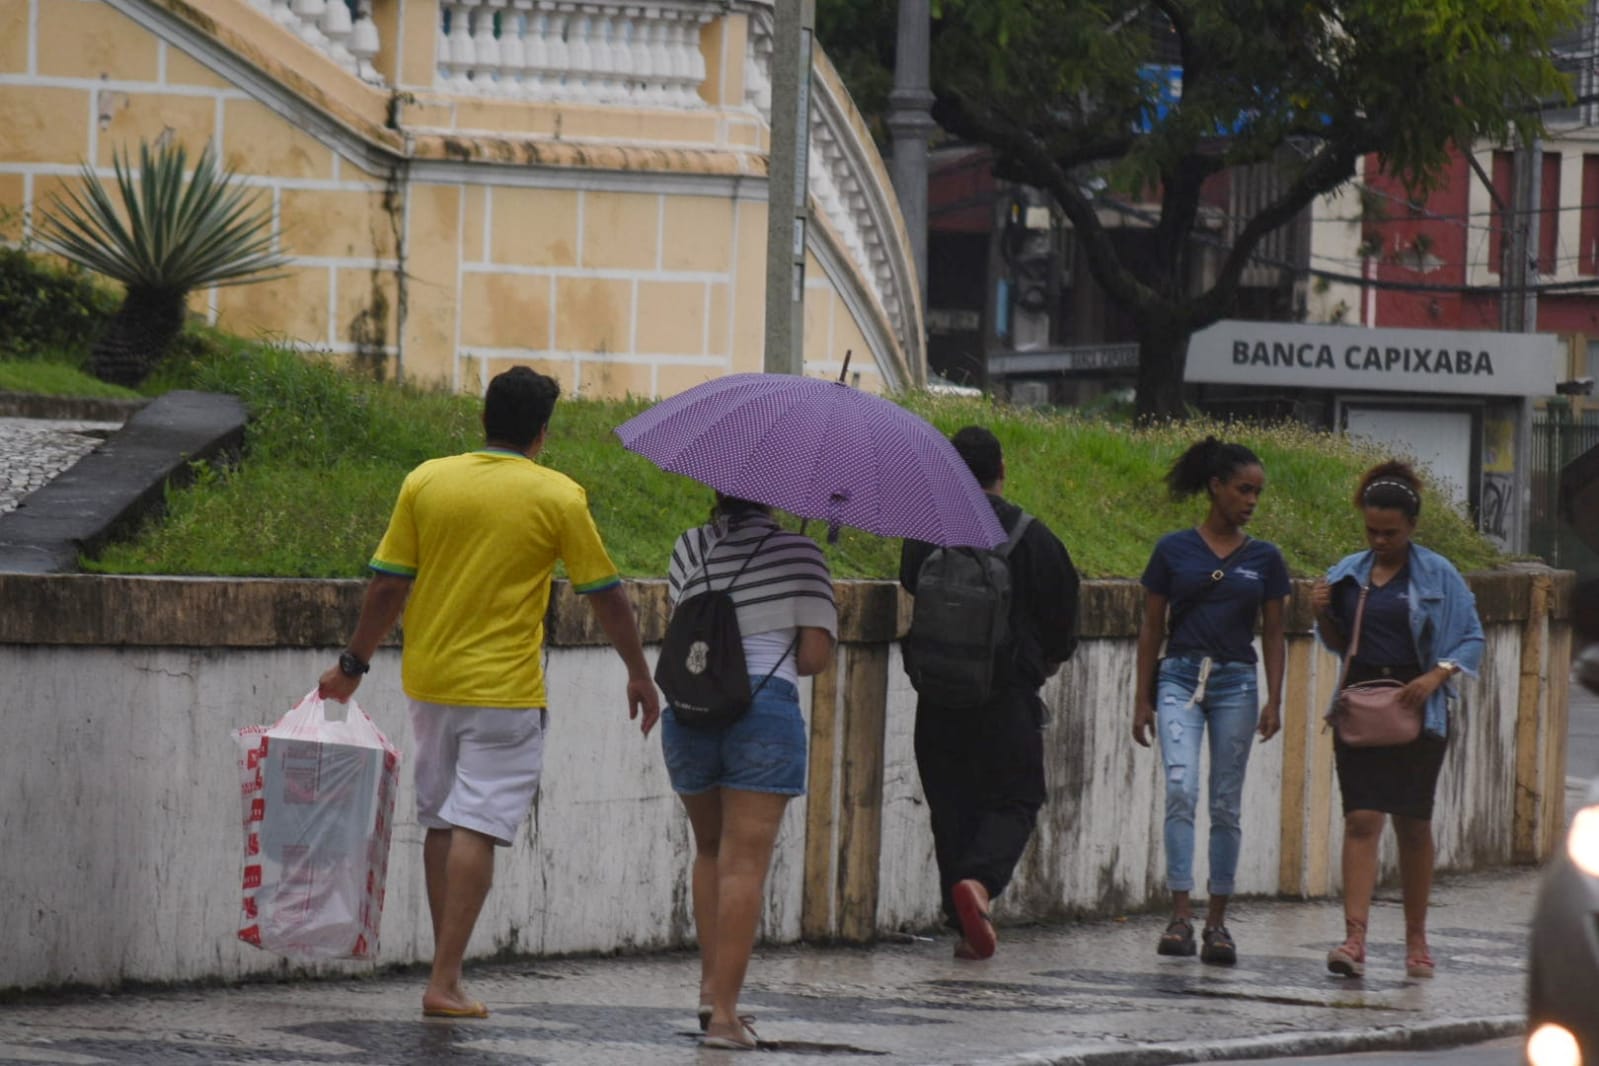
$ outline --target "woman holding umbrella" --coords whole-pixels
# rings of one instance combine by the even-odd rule
[[[699,1015],[704,1047],[751,1050],[758,1044],[748,1018],[738,1016],[737,1003],[754,942],[772,852],[788,800],[803,793],[807,777],[807,728],[798,700],[797,677],[819,673],[832,657],[837,631],[837,614],[829,570],[818,545],[808,537],[780,529],[765,505],[718,494],[709,524],[684,532],[674,545],[669,568],[669,593],[674,606],[707,590],[726,590],[734,605],[753,700],[742,714],[727,725],[690,724],[670,705],[663,714],[663,749],[671,782],[688,814],[695,843],[692,877],[692,905],[702,959]]]
[[[827,524],[830,539],[844,526],[939,545],[996,548],[1008,540],[992,505],[956,449],[930,422],[888,400],[836,382],[779,374],[737,374],[713,379],[653,405],[615,430],[623,445],[664,469],[705,483],[719,493],[711,523],[679,537],[669,566],[672,603],[730,584],[752,689],[760,688],[750,710],[728,727],[694,729],[670,706],[663,715],[663,745],[672,782],[687,809],[697,847],[692,876],[694,914],[702,952],[700,1017],[709,1047],[753,1049],[756,1037],[736,1009],[762,903],[764,881],[784,808],[806,783],[806,732],[794,685],[799,676],[820,672],[832,658],[837,626],[830,575],[820,550],[809,538],[779,530],[766,507]],[[689,670],[692,657],[675,660]]]

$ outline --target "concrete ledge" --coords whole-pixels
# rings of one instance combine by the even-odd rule
[[[162,507],[166,485],[183,481],[189,463],[234,454],[242,447],[246,417],[244,406],[235,396],[177,390],[160,397],[134,414],[119,432],[56,479],[25,498],[16,510],[0,516],[0,572],[53,573],[75,570],[79,553],[96,551],[111,538]]]
[[[0,644],[206,647],[339,647],[349,636],[359,612],[364,580],[125,576],[71,574],[78,550],[74,541],[15,542],[6,515],[0,523]],[[841,581],[835,586],[840,612],[840,637],[845,643],[876,644],[898,639],[908,628],[911,600],[888,581]],[[1551,619],[1565,619],[1575,574],[1541,567],[1520,567],[1468,575],[1484,625],[1523,621],[1529,617],[1533,578],[1546,575],[1552,582]],[[1095,580],[1082,585],[1082,639],[1124,639],[1136,637],[1143,607],[1143,589],[1132,580]],[[546,620],[547,640],[555,647],[603,646],[607,638],[580,597],[562,580],[554,585]],[[652,579],[627,582],[646,644],[661,640],[670,613],[665,580]],[[1288,622],[1291,634],[1310,631],[1309,580],[1296,580]],[[29,513],[41,510],[34,503],[49,487],[29,497]],[[36,514],[27,522],[53,529]],[[399,644],[398,630],[387,643]]]
[[[0,391],[0,417],[105,422],[125,422],[139,410],[151,402],[147,399],[125,399],[54,396]]]
[[[1180,1044],[1156,1044],[1114,1049],[1083,1051],[1036,1052],[1010,1058],[990,1060],[987,1066],[1166,1066],[1178,1064],[1317,1056],[1331,1056],[1384,1051],[1427,1051],[1466,1046],[1526,1032],[1526,1018],[1518,1016],[1499,1016],[1473,1019],[1450,1020],[1352,1030],[1339,1030]]]

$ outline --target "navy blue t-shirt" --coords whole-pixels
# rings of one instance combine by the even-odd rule
[[[1170,618],[1178,624],[1167,640],[1167,654],[1194,653],[1229,662],[1257,662],[1252,643],[1256,619],[1263,601],[1286,597],[1291,590],[1286,565],[1277,546],[1267,541],[1252,538],[1231,562],[1221,583],[1190,604],[1201,591],[1213,584],[1211,574],[1222,566],[1222,558],[1212,551],[1197,530],[1191,528],[1165,535],[1157,544],[1140,582],[1149,591],[1167,598]]]
[[[1409,622],[1409,569],[1408,563],[1384,585],[1371,585],[1362,619],[1359,645],[1355,659],[1364,665],[1378,667],[1407,666],[1417,665],[1415,645]],[[1340,582],[1334,592],[1331,614],[1344,634],[1351,634],[1361,588],[1356,580],[1349,578]]]

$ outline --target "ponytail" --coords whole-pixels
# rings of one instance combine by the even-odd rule
[[[1180,499],[1208,490],[1211,477],[1227,481],[1240,467],[1263,465],[1254,452],[1241,444],[1222,442],[1212,434],[1191,446],[1173,463],[1164,480],[1173,498]]]

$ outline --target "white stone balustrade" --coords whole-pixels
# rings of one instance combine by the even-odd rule
[[[701,27],[721,13],[699,3],[641,4],[588,2],[577,0],[441,0],[436,87],[445,91],[511,99],[687,109],[704,107],[699,91],[707,71],[700,47]]]
[[[381,84],[384,80],[371,63],[381,47],[378,31],[371,14],[371,0],[358,0],[354,12],[345,0],[251,0],[252,5],[277,21],[311,45],[326,53],[348,72],[374,84]]]
[[[841,251],[851,261],[883,309],[900,344],[913,361],[919,356],[920,332],[909,316],[913,303],[908,286],[916,285],[914,267],[892,228],[894,204],[892,188],[875,176],[866,156],[876,148],[861,141],[845,113],[846,105],[829,94],[819,77],[813,76],[809,112],[811,136],[808,158],[809,196],[842,245]],[[770,124],[771,96],[772,21],[768,11],[751,11],[745,61],[745,103]]]

